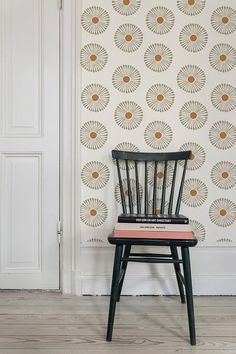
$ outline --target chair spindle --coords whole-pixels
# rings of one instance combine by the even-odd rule
[[[119,160],[117,158],[116,160],[117,169],[118,175],[119,184],[121,199],[122,205],[122,209],[124,214],[127,214],[127,210],[125,200],[125,198],[123,186],[121,175]]]
[[[138,164],[136,160],[135,161],[135,177],[136,187],[136,191],[137,207],[137,213],[140,214],[141,214],[141,204],[140,200],[141,200],[140,194],[139,181],[138,168]]]
[[[145,178],[144,182],[145,186],[144,190],[145,188],[144,203],[144,210],[145,214],[148,214],[148,176],[147,165],[147,161],[145,161]]]
[[[167,171],[168,161],[165,160],[164,168],[164,172],[162,188],[161,206],[160,214],[164,214],[165,209],[165,205],[166,191],[166,185],[167,175]]]
[[[132,192],[130,180],[129,168],[128,164],[128,160],[125,160],[126,169],[127,185],[128,189],[128,193],[129,209],[131,214],[133,214],[133,203]]]
[[[155,161],[154,166],[154,177],[153,192],[153,196],[152,211],[153,214],[156,214],[156,202],[157,186],[157,167],[158,163],[159,162]]]
[[[170,196],[169,201],[168,214],[172,214],[173,206],[174,193],[175,187],[176,178],[177,166],[177,159],[175,162],[173,174],[172,181]]]
[[[181,202],[183,190],[184,185],[184,181],[186,172],[187,160],[185,160],[181,181],[178,197],[176,207],[175,214],[179,214]]]

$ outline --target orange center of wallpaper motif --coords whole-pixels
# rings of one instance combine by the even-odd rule
[[[188,78],[188,82],[193,83],[195,80],[194,76],[189,76]]]
[[[225,171],[226,172],[222,172],[222,176],[224,179],[228,178],[229,174],[229,173]]]
[[[226,17],[222,17],[222,23],[227,24],[229,22],[229,18],[225,16]]]
[[[197,195],[197,191],[194,189],[193,188],[190,192],[191,197],[192,196],[196,196]]]
[[[160,139],[162,136],[161,132],[156,132],[155,135],[156,139]]]
[[[155,57],[156,62],[157,61],[161,61],[162,57],[160,54],[157,54]]]
[[[197,115],[197,113],[195,112],[191,112],[190,115],[191,120],[192,119],[196,119]]]
[[[94,101],[98,101],[99,97],[97,94],[93,94],[95,95],[92,95],[92,100]]]
[[[130,112],[126,112],[125,115],[126,120],[127,119],[131,119],[132,117],[132,113]]]
[[[157,176],[160,180],[161,179],[164,177],[164,173],[162,171],[158,171],[160,172],[157,172]]]
[[[133,39],[132,35],[128,34],[125,36],[125,40],[128,42],[129,42]]]
[[[99,18],[97,17],[93,17],[92,19],[92,23],[95,24],[97,24],[99,22]]]
[[[225,61],[227,58],[225,54],[221,54],[223,55],[220,55],[220,59],[221,61]]]
[[[220,138],[223,139],[225,139],[227,135],[225,132],[221,132],[220,134]]]
[[[164,97],[162,94],[158,94],[160,95],[157,95],[157,100],[159,101],[163,101]]]
[[[225,209],[221,209],[220,212],[221,217],[222,216],[226,216],[227,212]]]
[[[224,94],[223,96],[222,94],[222,99],[223,101],[227,101],[229,98],[230,97],[226,94]]]
[[[193,35],[190,36],[190,40],[194,42],[195,41],[197,40],[197,36],[193,34]]]
[[[130,81],[130,77],[128,76],[124,76],[123,79],[124,82],[127,83]]]
[[[157,22],[158,24],[162,24],[164,22],[164,18],[160,16],[161,17],[157,17]]]
[[[91,132],[90,135],[91,138],[94,139],[97,137],[97,133],[95,132]]]
[[[97,211],[95,209],[91,209],[90,212],[91,217],[92,216],[96,216],[97,215]]]
[[[97,56],[94,54],[93,53],[90,57],[91,62],[92,61],[96,61],[97,60]]]
[[[95,179],[97,179],[99,177],[99,173],[95,171],[92,173],[92,177]]]

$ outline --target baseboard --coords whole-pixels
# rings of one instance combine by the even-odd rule
[[[146,277],[134,276],[130,276],[125,279],[122,295],[177,295],[178,291],[176,283],[176,278],[173,276]],[[236,295],[236,275],[230,276],[214,275],[216,276],[209,275],[193,276],[193,287],[194,295]],[[81,289],[82,295],[109,295],[111,282],[111,277],[105,276],[81,276]]]
[[[235,248],[204,248],[196,247],[191,250],[191,259],[194,295],[236,295],[236,275]],[[73,292],[79,295],[83,294],[96,295],[108,295],[110,291],[112,269],[113,265],[114,248],[83,248],[80,257],[80,266],[75,272],[74,277],[75,283]],[[124,284],[123,294],[128,295],[161,295],[178,294],[178,292],[173,265],[133,264],[128,265],[127,273]]]

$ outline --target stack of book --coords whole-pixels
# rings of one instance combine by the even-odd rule
[[[165,214],[161,215],[152,215],[130,214],[128,215],[122,214],[118,216],[118,221],[115,226],[114,235],[115,237],[136,238],[165,239],[193,239],[193,234],[191,228],[189,224],[189,219],[183,215],[169,215]]]

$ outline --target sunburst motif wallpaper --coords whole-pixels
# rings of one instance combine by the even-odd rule
[[[111,150],[115,148],[133,151],[163,151],[192,150],[192,156],[189,162],[183,196],[182,213],[189,216],[192,229],[199,240],[199,246],[231,246],[236,244],[236,119],[236,2],[230,0],[82,0],[82,15],[80,19],[82,38],[80,61],[82,89],[80,99],[81,107],[81,181],[82,189],[80,215],[83,246],[107,246],[107,237],[121,209],[121,204],[116,176],[115,166],[111,158]],[[157,174],[158,184],[162,181],[163,173],[160,169]]]

